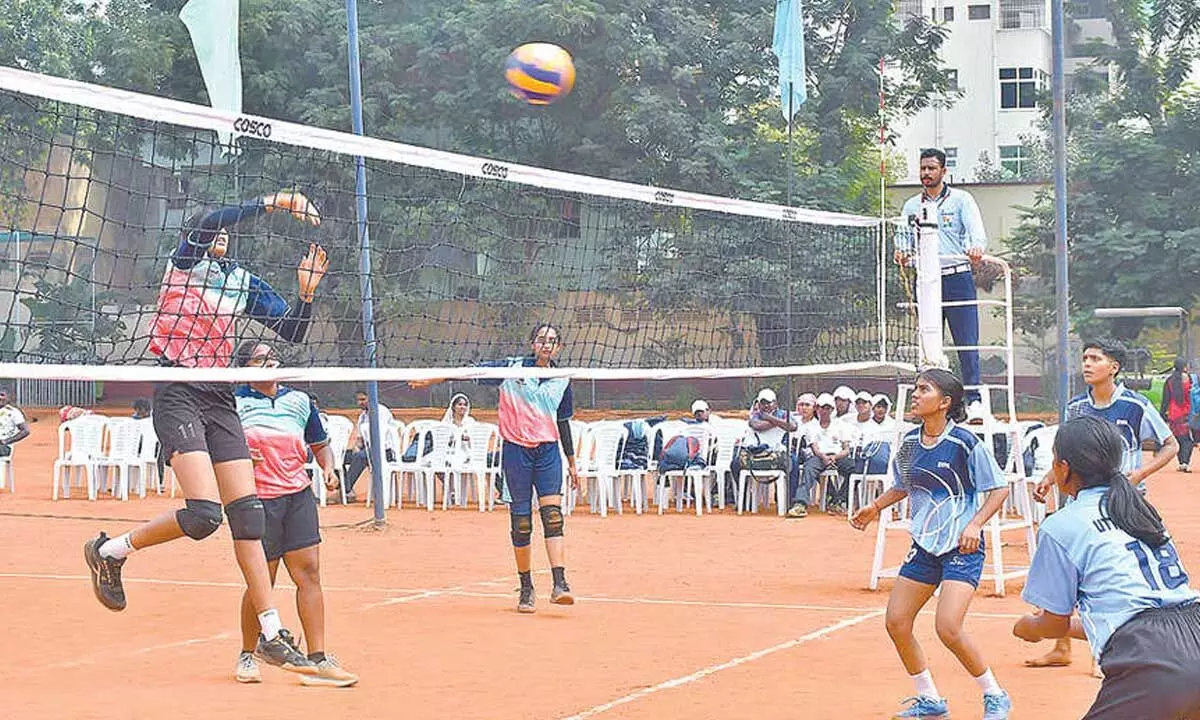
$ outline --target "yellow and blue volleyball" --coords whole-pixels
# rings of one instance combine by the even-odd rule
[[[517,47],[508,57],[505,69],[505,76],[513,94],[528,103],[536,105],[548,105],[566,96],[572,89],[575,79],[575,68],[570,54],[564,49],[556,45],[547,43],[529,43]]]

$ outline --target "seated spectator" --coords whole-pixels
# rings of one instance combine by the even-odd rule
[[[65,405],[60,408],[59,413],[60,423],[65,423],[83,416],[93,414],[91,410],[81,407],[69,405]]]
[[[686,423],[708,423],[717,416],[713,415],[708,404],[705,400],[699,399],[692,403],[691,407],[692,417],[681,420]]]
[[[743,438],[736,459],[734,476],[738,478],[743,470],[754,471],[781,471],[790,476],[792,461],[788,445],[788,434],[798,431],[798,427],[789,412],[778,406],[775,391],[765,387],[758,394],[750,412],[747,431]]]
[[[804,435],[806,425],[815,418],[816,404],[816,395],[809,393],[803,393],[796,399],[796,410],[791,416],[797,427],[797,431],[791,435],[790,444],[792,451],[792,465],[789,475],[789,488],[793,489],[798,486],[801,468],[810,455],[810,451]]]
[[[891,451],[891,445],[894,441],[897,429],[895,420],[890,416],[891,402],[887,396],[879,394],[873,396],[871,418],[864,432],[863,449],[857,462],[857,471],[869,474],[887,474]]]
[[[132,406],[133,410],[132,419],[148,419],[152,417],[152,403],[149,398],[142,397],[135,399]]]
[[[854,402],[855,412],[848,415],[843,419],[850,431],[852,447],[857,448],[864,444],[864,437],[870,429],[867,425],[871,422],[872,412],[872,395],[864,391],[860,391],[856,396]]]
[[[28,437],[30,432],[26,419],[21,410],[9,402],[9,394],[7,390],[0,388],[0,457],[9,457],[12,453],[12,446]]]
[[[831,395],[823,394],[817,399],[817,417],[805,429],[805,436],[813,455],[804,463],[799,483],[793,494],[793,502],[787,517],[803,517],[807,515],[807,502],[822,473],[828,468],[836,468],[842,483],[831,492],[826,504],[834,511],[845,510],[847,481],[854,467],[853,462],[850,458],[851,452],[849,432],[847,424],[834,419],[835,400]]]
[[[469,458],[470,450],[470,441],[468,428],[476,422],[470,414],[471,407],[469,399],[464,393],[455,393],[442,417],[442,422],[456,426],[459,430],[451,436],[450,444],[452,449],[450,463],[464,464]]]
[[[841,385],[834,391],[832,395],[835,405],[834,419],[843,419],[847,417],[853,417],[851,414],[851,406],[855,400],[855,393],[851,388],[845,385]]]
[[[352,503],[357,500],[354,487],[361,474],[369,467],[370,459],[369,441],[370,437],[369,418],[368,414],[369,404],[368,393],[359,390],[356,394],[356,402],[360,409],[359,417],[350,438],[344,460],[344,484],[345,502]],[[394,422],[391,410],[382,403],[378,403],[377,423],[380,430],[381,440],[385,430]],[[383,455],[388,462],[395,462],[395,450],[387,445],[384,440]]]

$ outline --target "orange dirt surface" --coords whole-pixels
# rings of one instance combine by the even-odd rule
[[[783,520],[771,514],[626,514],[602,519],[580,508],[568,519],[569,578],[580,599],[573,608],[548,605],[550,580],[539,541],[534,540],[538,612],[530,616],[515,613],[516,585],[505,511],[389,509],[387,530],[373,533],[352,527],[371,515],[363,505],[322,509],[322,563],[329,649],[362,678],[357,687],[340,690],[302,687],[294,676],[265,666],[263,685],[240,686],[231,678],[239,647],[237,610],[242,584],[226,529],[202,543],[185,540],[135,553],[124,568],[129,607],[119,614],[103,609],[93,597],[80,547],[102,529],[114,534],[181,504],[164,496],[89,502],[81,491],[55,503],[50,500],[56,421],[46,418],[16,450],[17,492],[0,491],[0,591],[6,608],[0,656],[7,677],[0,717],[17,719],[68,718],[249,720],[256,718],[646,718],[886,718],[913,689],[882,626],[888,583],[876,592],[865,590],[875,532],[857,533],[843,519],[817,513],[803,520]],[[967,626],[1016,704],[1015,717],[1081,717],[1097,691],[1084,643],[1075,643],[1075,664],[1068,668],[1028,670],[1020,664],[1050,647],[1028,645],[1010,635],[1013,621],[1028,609],[1018,597],[1021,585],[1011,581],[1004,599],[978,592]],[[1152,493],[1191,568],[1200,568],[1200,522],[1192,476],[1165,471],[1150,482]],[[940,690],[950,698],[955,718],[978,718],[982,714],[978,687],[935,637],[932,613],[918,619],[918,632]],[[291,585],[283,583],[275,592],[287,626],[299,633]],[[907,549],[903,537],[893,534],[888,556],[897,563]],[[1013,564],[1026,562],[1023,545],[1004,547]]]

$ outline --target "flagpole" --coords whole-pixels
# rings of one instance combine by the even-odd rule
[[[794,172],[793,145],[793,100],[794,82],[790,80],[788,84],[789,94],[788,100],[787,147],[787,193],[786,202],[787,206],[791,207],[793,203],[793,178]]]
[[[365,357],[365,367],[377,368],[377,344],[375,332],[368,218],[367,188],[364,156],[356,156],[356,215],[359,243],[359,273]],[[379,412],[378,383],[370,380],[367,384],[368,404],[369,452],[371,472],[371,490],[373,499],[374,525],[379,528],[386,525],[385,504],[383,490],[381,438],[384,430],[378,424]],[[364,135],[357,0],[346,0],[348,36],[348,57],[353,133],[360,136]]]

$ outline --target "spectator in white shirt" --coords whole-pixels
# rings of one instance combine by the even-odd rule
[[[0,388],[0,457],[9,457],[12,453],[12,445],[28,437],[30,432],[26,419],[21,411],[14,405],[9,403],[9,395],[7,389]]]
[[[807,513],[807,501],[822,472],[829,468],[836,468],[842,480],[841,487],[834,489],[828,504],[834,509],[844,507],[846,487],[845,483],[854,467],[850,458],[851,446],[846,424],[833,418],[835,399],[830,394],[823,394],[817,398],[817,417],[804,428],[805,437],[813,456],[806,460],[800,474],[799,487],[793,489],[791,507],[788,512],[788,517],[804,517]]]
[[[369,401],[367,393],[359,390],[356,394],[356,401],[360,409],[359,417],[350,438],[344,460],[345,466],[345,478],[344,489],[346,502],[351,503],[357,501],[353,488],[360,475],[369,467],[370,457],[369,450],[370,430],[368,422]],[[383,457],[388,461],[396,461],[396,449],[389,446],[386,439],[386,430],[395,422],[390,409],[382,403],[379,403],[377,420],[383,449]]]
[[[886,474],[891,453],[891,444],[895,439],[897,429],[896,422],[890,415],[891,401],[887,396],[880,394],[873,396],[871,418],[864,433],[864,446],[859,467],[868,474]]]
[[[855,413],[847,416],[843,420],[851,430],[851,441],[853,447],[861,447],[865,442],[865,435],[870,429],[872,405],[872,394],[861,391],[856,395],[854,404]]]
[[[855,393],[851,388],[845,385],[840,385],[834,392],[832,396],[834,401],[835,410],[834,419],[842,419],[848,416],[852,418],[851,411],[851,407],[855,399]]]

